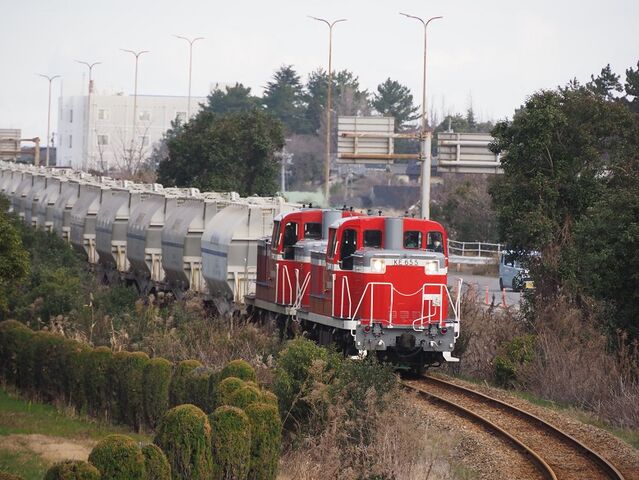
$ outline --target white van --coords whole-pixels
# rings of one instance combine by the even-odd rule
[[[524,289],[530,289],[534,288],[533,282],[529,275],[529,271],[521,263],[516,257],[515,252],[507,250],[501,252],[499,267],[499,283],[500,289],[511,288],[513,292],[518,292]]]

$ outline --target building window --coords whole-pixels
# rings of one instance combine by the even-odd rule
[[[186,122],[186,112],[182,111],[178,111],[175,116],[176,120],[180,121],[182,123]]]
[[[69,123],[73,123],[73,109],[70,109],[69,112]]]
[[[150,121],[151,117],[150,112],[148,111],[143,111],[138,113],[138,119],[141,121]]]
[[[71,148],[72,148],[72,135],[69,135],[68,142],[68,147]]]
[[[108,118],[108,110],[104,109],[99,109],[98,112],[98,119],[101,120],[107,120]]]
[[[140,146],[144,147],[148,146],[149,140],[148,136],[140,136],[138,139]]]
[[[101,134],[103,135],[97,135],[97,144],[101,146],[105,146],[109,144],[109,136],[105,134]]]

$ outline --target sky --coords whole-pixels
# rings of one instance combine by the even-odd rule
[[[331,19],[344,18],[348,21],[335,26],[333,37],[333,65],[335,70],[348,69],[358,76],[362,86],[372,91],[389,76],[410,88],[418,104],[422,94],[423,27],[416,21],[398,15],[400,11],[426,18],[441,15],[445,18],[432,22],[428,29],[428,94],[430,106],[439,115],[466,111],[471,102],[476,116],[483,120],[507,119],[534,91],[563,85],[573,78],[584,82],[608,63],[623,79],[625,69],[639,62],[639,1],[635,0],[508,0],[237,0],[231,1],[171,0],[0,0],[0,128],[22,128],[23,137],[46,136],[48,85],[37,73],[62,76],[54,84],[52,131],[57,127],[57,96],[86,93],[87,69],[73,60],[103,63],[95,67],[93,76],[97,93],[133,92],[134,58],[119,49],[151,50],[140,58],[138,94],[187,95],[188,82],[188,44],[172,35],[206,38],[194,45],[192,96],[206,96],[212,84],[241,82],[259,95],[273,74],[281,65],[293,65],[304,81],[312,70],[328,65],[328,27],[307,17],[310,15]]]

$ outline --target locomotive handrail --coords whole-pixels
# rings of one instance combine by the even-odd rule
[[[465,242],[448,239],[448,251],[449,255],[470,256],[480,257],[485,256],[498,256],[504,248],[502,244],[498,243],[481,242],[477,241],[473,242]]]

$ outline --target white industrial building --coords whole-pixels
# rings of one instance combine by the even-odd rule
[[[154,143],[161,139],[164,132],[171,127],[171,122],[177,118],[186,119],[188,96],[138,95],[134,122],[134,97],[121,94],[111,95],[90,94],[90,108],[87,95],[61,97],[59,103],[57,135],[56,141],[58,165],[87,170],[92,169],[103,172],[111,170],[134,170],[142,163],[146,162],[151,154]],[[190,115],[194,115],[200,108],[200,104],[206,101],[206,97],[191,97]]]

